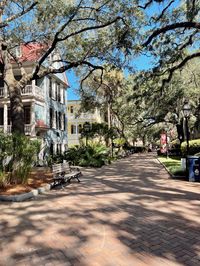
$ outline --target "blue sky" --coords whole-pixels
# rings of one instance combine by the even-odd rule
[[[68,93],[68,100],[78,100],[80,98],[78,94],[77,93],[78,87],[79,89],[79,84],[78,79],[75,74],[74,71],[70,71],[66,73],[67,77],[70,87],[67,91]]]

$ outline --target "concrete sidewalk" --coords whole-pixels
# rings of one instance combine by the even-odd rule
[[[192,265],[196,266],[200,265],[200,184],[181,181],[172,180],[163,168],[152,155],[144,154],[132,156],[100,169],[85,169],[81,184],[74,182],[63,190],[53,190],[30,201],[19,203],[6,203],[0,202],[0,265],[39,265],[110,266],[140,266],[144,265],[155,266]]]

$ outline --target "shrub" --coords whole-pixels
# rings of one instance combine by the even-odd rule
[[[7,174],[4,172],[0,172],[0,187],[3,188],[1,187],[6,187],[6,186],[9,182],[8,174]]]
[[[170,143],[172,148],[174,148],[179,149],[180,147],[180,140],[178,139],[174,139],[176,140],[172,140]]]
[[[196,139],[194,140],[190,140],[189,143],[189,154],[191,155],[195,155],[195,154],[200,152],[200,139]],[[187,142],[183,142],[181,145],[181,149],[182,155],[186,155],[187,153]]]
[[[51,163],[62,163],[64,158],[64,155],[60,154],[56,154],[51,156],[52,160]]]
[[[65,152],[64,159],[68,161],[74,165],[83,166],[100,167],[109,161],[109,156],[108,158],[109,151],[107,147],[103,145],[96,143],[91,143],[90,145],[86,146],[82,146],[78,147],[78,146],[71,148],[70,148]]]
[[[2,132],[0,132],[0,171],[2,172],[6,170],[6,166],[8,163],[9,158],[12,154],[13,146],[12,137],[11,135],[9,136],[5,134]]]
[[[27,137],[23,135],[16,135],[9,136],[3,133],[0,133],[0,172],[1,172],[0,176],[0,180],[1,186],[11,183],[25,183],[32,168],[32,167],[37,161],[38,154],[40,150],[40,142],[37,140],[31,140]],[[12,173],[5,173],[6,170]]]
[[[29,138],[23,135],[18,135],[16,134],[12,136],[13,142],[12,158],[10,162],[9,163],[9,168],[11,169],[12,173],[12,181],[16,183],[26,183],[29,174],[32,168],[37,161],[40,150],[41,143],[37,140],[32,140]]]

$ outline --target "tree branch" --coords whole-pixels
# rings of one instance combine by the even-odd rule
[[[39,71],[42,64],[51,53],[52,53],[56,46],[59,40],[58,39],[59,34],[62,32],[73,19],[76,15],[80,6],[81,5],[83,0],[80,0],[80,1],[76,8],[74,12],[70,17],[66,23],[64,23],[56,33],[52,42],[51,46],[49,48],[43,55],[38,62],[33,73],[33,76],[36,76]]]
[[[96,25],[88,27],[83,28],[70,34],[69,34],[62,38],[58,38],[59,43],[60,42],[70,38],[71,37],[72,37],[81,33],[84,32],[92,30],[104,28],[113,24],[119,20],[123,20],[124,19],[119,16],[114,19],[105,23],[100,25]]]
[[[33,76],[32,79],[39,78],[41,78],[49,74],[63,73],[64,72],[68,70],[73,68],[77,68],[78,66],[83,65],[90,67],[95,70],[99,69],[103,70],[103,68],[102,66],[98,66],[91,63],[85,60],[81,60],[83,61],[71,62],[65,61],[61,61],[67,64],[61,67],[56,69],[50,68],[45,68],[45,69],[40,71],[37,75],[38,76]]]
[[[150,0],[143,6],[139,5],[138,7],[144,9],[146,9],[149,5],[153,3],[154,0]]]
[[[33,77],[37,76],[38,73],[42,64],[45,60],[51,53],[55,48],[58,42],[61,42],[66,40],[73,36],[80,34],[80,33],[96,29],[104,28],[114,23],[119,20],[123,20],[124,22],[123,18],[120,17],[116,17],[116,18],[103,24],[99,25],[92,26],[90,27],[86,27],[80,30],[74,32],[65,36],[66,37],[60,38],[58,37],[59,35],[65,28],[69,22],[69,21],[63,25],[60,29],[55,35],[53,42],[52,42],[51,46],[41,58],[37,64],[34,71],[33,76]],[[76,63],[79,65],[79,62]],[[75,16],[74,14],[73,17]],[[61,72],[56,72],[59,73]],[[56,73],[55,71],[54,73]],[[72,21],[72,18],[71,19]]]
[[[191,28],[200,30],[200,23],[196,22],[189,22],[188,21],[184,22],[174,23],[158,29],[153,32],[148,38],[146,42],[143,43],[144,48],[145,47],[149,45],[153,39],[162,33],[165,33],[171,30],[172,30],[180,28],[184,28],[191,29]]]
[[[0,17],[2,15],[6,5],[8,1],[9,0],[2,0],[2,2],[0,4]]]
[[[169,4],[163,9],[161,13],[157,18],[153,18],[157,23],[164,15],[166,11],[171,5],[175,0],[171,0]]]
[[[38,1],[35,1],[34,3],[27,8],[22,10],[22,11],[6,19],[5,21],[1,22],[0,23],[0,28],[4,28],[4,27],[8,26],[9,22],[10,22],[22,16],[32,10],[38,3]]]
[[[194,53],[190,55],[189,55],[182,60],[182,62],[175,66],[167,70],[169,73],[168,77],[167,78],[162,80],[162,86],[163,88],[165,84],[169,82],[170,82],[171,78],[172,78],[173,74],[176,70],[181,68],[190,60],[197,57],[200,57],[200,52],[196,52],[198,53]]]

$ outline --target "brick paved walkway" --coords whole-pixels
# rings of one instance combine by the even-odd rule
[[[92,169],[85,170],[82,184],[74,183],[62,190],[53,190],[33,200],[21,203],[0,203],[0,265],[35,265],[39,266],[46,265],[103,266],[142,266],[146,265],[151,266],[200,265],[200,184],[172,180],[158,162],[151,155],[134,155],[130,158],[127,158],[98,170]]]

